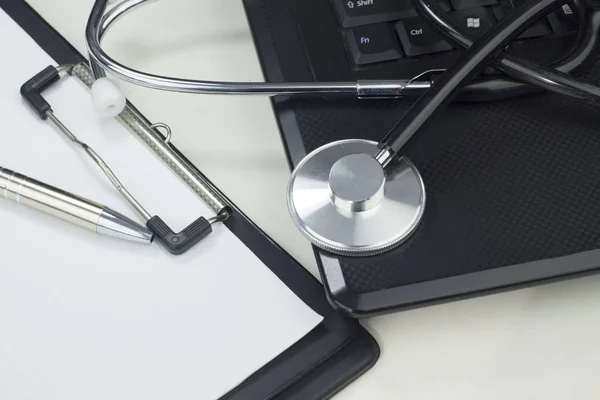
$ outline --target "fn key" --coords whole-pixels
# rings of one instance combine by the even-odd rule
[[[350,29],[346,32],[349,47],[356,64],[360,65],[386,61],[402,58],[402,53],[399,42],[392,26],[386,23],[381,23],[357,27]]]

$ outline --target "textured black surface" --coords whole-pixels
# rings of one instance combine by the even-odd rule
[[[433,127],[409,146],[406,153],[422,173],[427,192],[427,205],[422,227],[408,244],[384,255],[367,259],[343,259],[343,271],[350,289],[356,292],[366,292],[542,259],[600,248],[600,210],[597,206],[600,196],[600,135],[598,110],[558,96],[547,94],[488,104],[453,104]],[[303,136],[308,152],[327,141],[347,137],[337,131],[336,122],[345,120],[339,112],[330,112],[328,117],[315,119],[311,112],[297,114],[301,132],[319,132]],[[371,118],[380,118],[368,107],[360,105],[361,114],[353,113],[351,125],[368,133]],[[600,80],[600,63],[598,57],[587,73],[588,80],[597,85]],[[372,131],[363,137],[377,140],[380,133]],[[385,108],[375,104],[378,111]],[[361,131],[351,128],[356,135]]]
[[[596,109],[549,93],[499,102],[475,104],[452,104],[428,131],[409,144],[407,154],[423,174],[428,196],[424,220],[417,233],[408,243],[389,253],[369,258],[340,258],[342,274],[348,289],[355,293],[364,294],[508,266],[573,254],[600,248],[600,157],[600,117]],[[334,140],[350,138],[380,139],[409,106],[410,101],[364,101],[333,98],[280,99],[274,103],[281,121],[293,114],[305,153]],[[313,71],[305,66],[307,55],[300,46],[302,42],[296,22],[287,15],[293,9],[292,2],[264,0],[264,4],[273,4],[274,9],[265,11],[270,18],[272,39],[285,79],[314,80]],[[600,57],[596,57],[580,70],[586,81],[600,84]],[[283,130],[292,163],[298,163],[298,145],[293,143],[296,133]],[[326,24],[332,16],[316,15],[314,20]],[[333,56],[331,69],[337,67],[338,58]],[[339,65],[340,71],[347,71],[347,66]],[[338,54],[341,49],[331,49],[332,54]]]
[[[343,259],[343,270],[349,286],[355,292],[366,292],[541,259],[571,254],[599,247],[600,199],[600,133],[598,129],[600,118],[594,109],[551,94],[490,104],[452,105],[433,128],[412,143],[406,153],[422,173],[427,192],[427,205],[422,227],[408,244],[381,256],[359,259]],[[318,118],[308,110],[296,113],[301,132],[313,132],[303,136],[308,152],[328,141],[350,137],[362,131],[371,133],[360,137],[377,140],[381,133],[369,128],[372,117],[381,120],[400,111],[406,104],[397,105],[398,111],[385,112],[394,106],[373,103],[357,106],[350,117],[345,110],[320,109]]]

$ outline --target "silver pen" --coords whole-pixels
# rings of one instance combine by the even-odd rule
[[[107,207],[27,177],[4,168],[0,167],[0,194],[8,200],[14,201],[89,230],[99,234],[142,243],[151,243],[153,239],[153,233],[148,229],[117,212],[112,210]]]

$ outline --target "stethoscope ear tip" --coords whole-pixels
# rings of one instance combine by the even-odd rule
[[[100,78],[95,81],[92,86],[91,89],[92,102],[96,111],[100,116],[107,117],[116,117],[123,111],[126,105],[126,98],[118,86],[107,78]]]
[[[414,165],[405,158],[394,160],[384,169],[374,157],[379,150],[376,142],[354,139],[330,143],[312,152],[294,170],[288,186],[287,199],[288,209],[297,228],[317,247],[336,254],[347,256],[366,256],[378,254],[392,249],[410,237],[421,221],[425,205],[425,187],[420,175]]]

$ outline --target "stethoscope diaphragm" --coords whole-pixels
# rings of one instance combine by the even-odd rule
[[[374,157],[379,150],[376,142],[356,139],[330,143],[310,153],[294,170],[288,187],[287,196],[288,207],[295,224],[308,239],[318,247],[336,254],[348,256],[367,256],[384,252],[404,242],[416,229],[422,218],[425,205],[425,189],[423,181],[415,166],[405,157],[393,161],[384,169]]]

